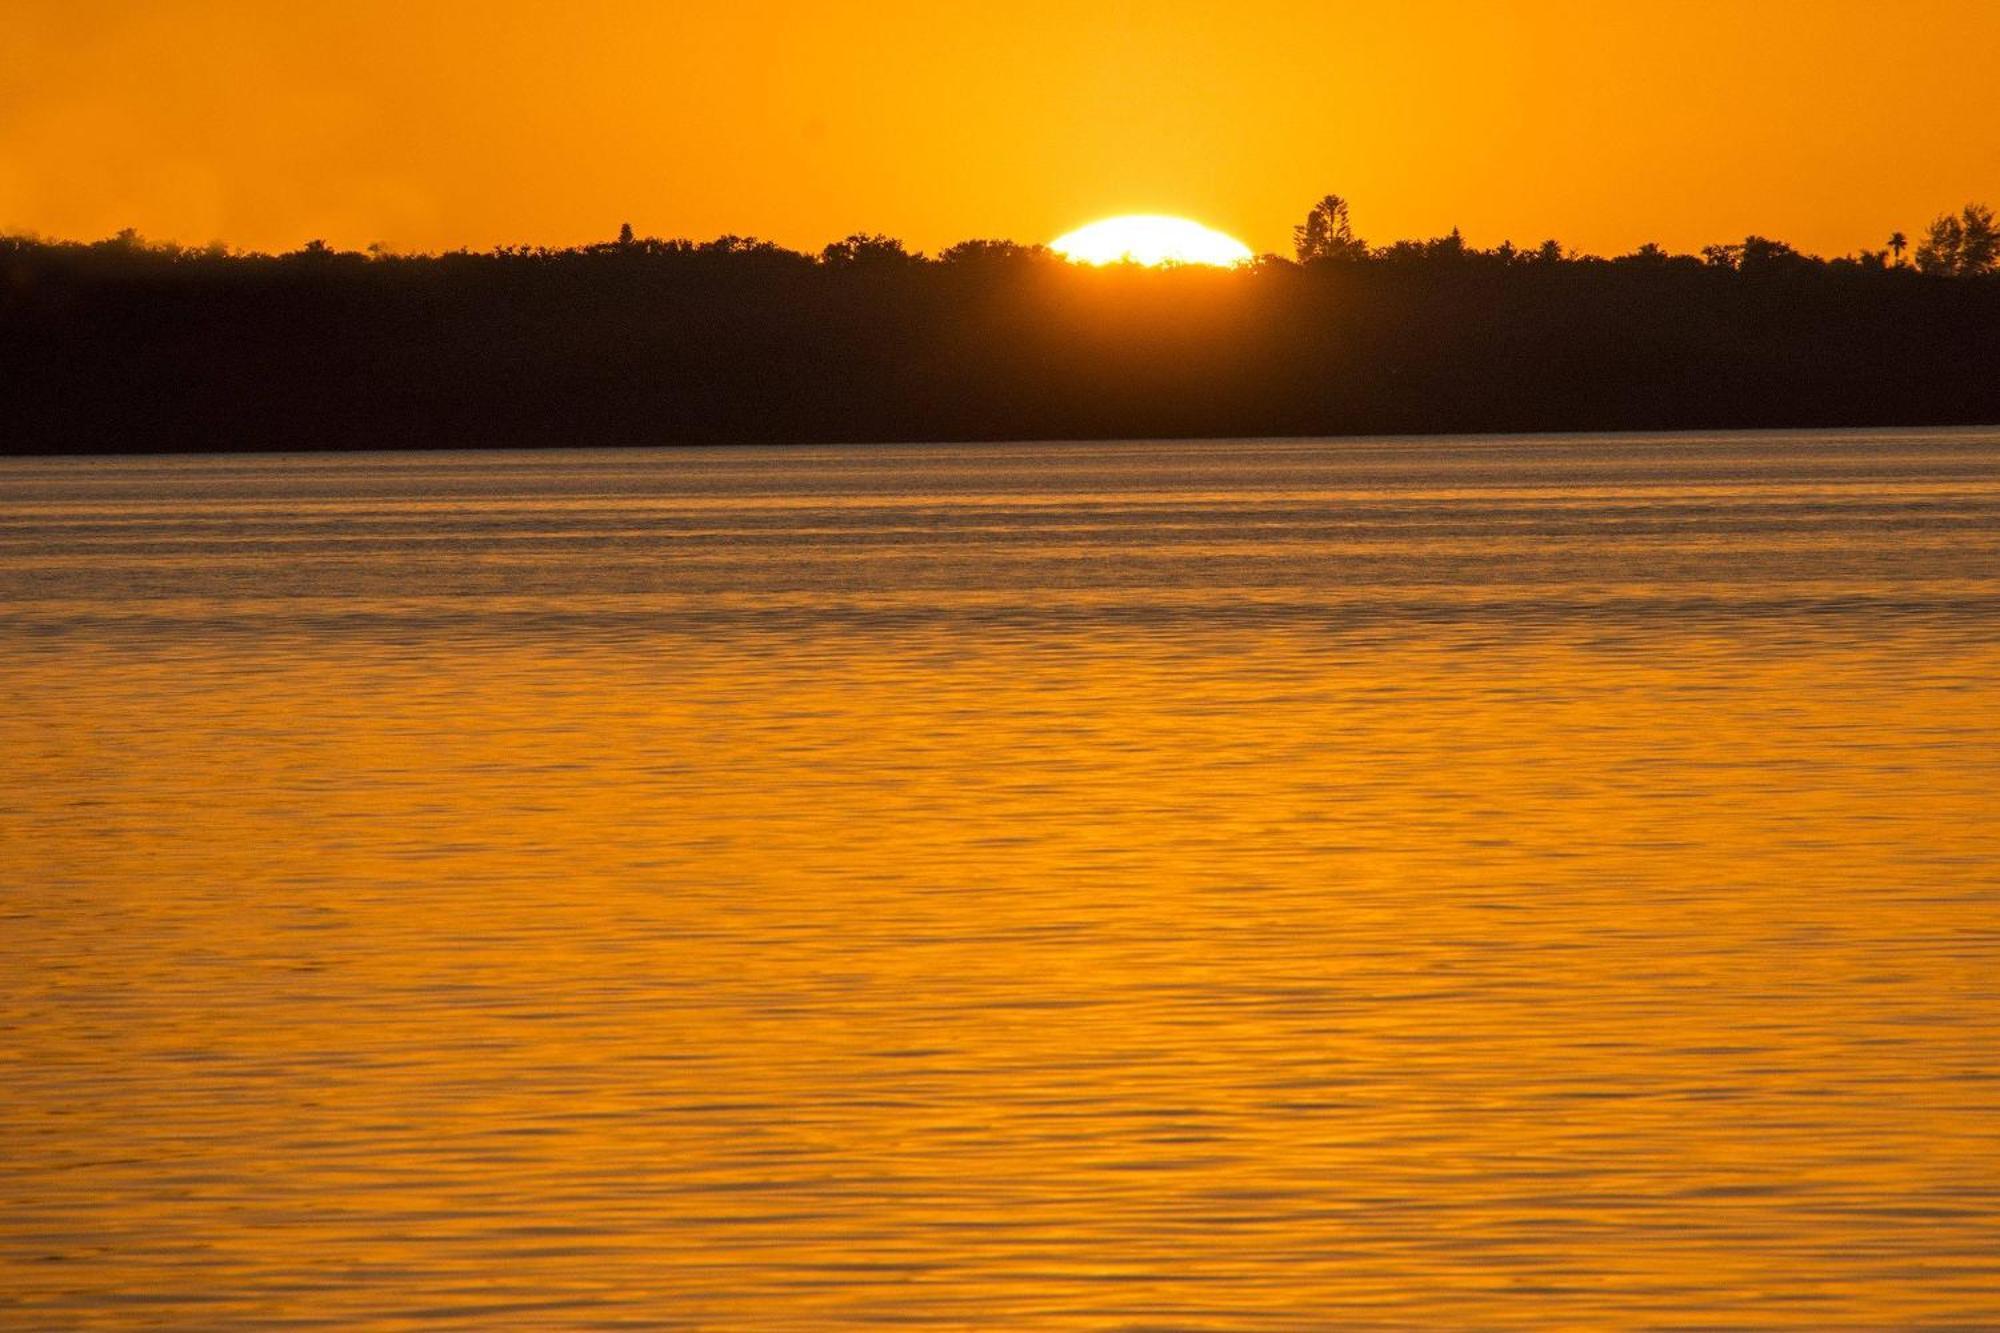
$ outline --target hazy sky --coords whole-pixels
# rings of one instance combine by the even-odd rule
[[[1606,253],[1654,240],[1683,249],[1756,231],[1830,254],[1878,244],[1972,198],[2000,204],[2000,119],[1993,98],[2000,20],[1996,0],[1766,0],[1762,3],[1235,3],[821,3],[643,0],[0,0],[0,228],[90,238],[132,225],[150,237],[287,249],[309,238],[410,249],[607,239],[627,219],[644,235],[751,233],[810,248],[855,230],[890,232],[925,250],[977,235],[1040,241],[1106,213],[1185,213],[1265,249],[1288,249],[1290,225],[1326,190],[1349,195],[1360,232],[1375,242],[1462,228],[1475,243],[1562,241]]]

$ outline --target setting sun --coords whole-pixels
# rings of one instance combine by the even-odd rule
[[[1156,215],[1127,215],[1096,222],[1067,234],[1052,243],[1052,249],[1073,262],[1101,265],[1123,262],[1152,266],[1174,263],[1231,267],[1253,259],[1253,251],[1232,237],[1184,218]]]

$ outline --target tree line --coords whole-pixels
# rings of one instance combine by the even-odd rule
[[[1782,241],[1751,235],[1742,242],[1704,246],[1698,255],[1672,253],[1653,242],[1611,259],[1577,252],[1552,239],[1527,249],[1508,241],[1484,251],[1468,245],[1458,230],[1430,240],[1401,240],[1375,248],[1355,234],[1350,201],[1331,193],[1317,202],[1294,230],[1294,263],[1339,262],[1421,262],[1697,264],[1727,269],[1763,268],[1775,265],[1821,265],[1878,270],[1904,267],[1911,244],[1903,231],[1894,231],[1881,249],[1866,249],[1828,260],[1801,252]],[[1059,258],[1045,246],[978,238],[949,246],[933,258],[907,248],[901,240],[883,234],[857,233],[829,244],[817,253],[797,251],[754,237],[727,234],[706,242],[638,236],[627,222],[613,242],[567,248],[504,246],[487,253],[497,258],[557,258],[569,256],[750,256],[761,260],[825,265],[934,263],[948,265]],[[1973,203],[1934,219],[1915,248],[1911,265],[1920,274],[1943,277],[1985,277],[2000,272],[2000,222],[1989,205]],[[0,255],[22,256],[51,251],[98,258],[137,257],[170,262],[272,259],[256,252],[237,252],[218,242],[199,247],[149,243],[129,228],[96,243],[45,241],[31,235],[0,235]],[[343,252],[314,239],[294,252],[274,258],[297,260],[429,258],[396,255],[377,244],[362,252]],[[1286,259],[1269,253],[1254,261],[1259,266],[1283,265]],[[446,257],[462,258],[473,252],[457,250]]]
[[[1357,237],[1346,202],[1329,195],[1299,224],[1293,258],[1267,257],[1237,269],[1076,267],[1039,246],[978,239],[921,257],[890,236],[855,234],[812,254],[737,235],[699,242],[620,234],[596,245],[420,255],[345,252],[317,242],[284,256],[148,245],[130,233],[92,244],[0,237],[0,450],[31,452],[444,447],[1356,434],[2000,423],[2000,291],[1992,211],[1973,205],[1884,250],[1822,260],[1760,236],[1682,256],[1652,245],[1612,259],[1576,255],[1559,246],[1472,248],[1459,234],[1371,247]]]
[[[1419,259],[1479,259],[1502,263],[1603,262],[1592,256],[1578,256],[1551,239],[1530,250],[1518,249],[1510,241],[1486,252],[1469,248],[1458,231],[1433,241],[1402,241],[1375,249],[1354,234],[1350,203],[1337,193],[1324,196],[1293,231],[1298,263],[1393,261]],[[1931,223],[1914,252],[1914,266],[1920,274],[1943,277],[1987,277],[2000,270],[2000,226],[1991,207],[1972,202],[1957,213],[1942,214]],[[1700,264],[1731,269],[1826,263],[1781,241],[1752,235],[1741,243],[1706,246],[1698,256],[1672,254],[1651,242],[1611,262]],[[1903,267],[1910,242],[1904,232],[1895,231],[1881,250],[1866,249],[1829,262],[1835,265],[1880,270]]]

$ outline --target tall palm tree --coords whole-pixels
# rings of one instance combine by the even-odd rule
[[[1908,240],[1905,234],[1899,230],[1892,233],[1888,241],[1888,245],[1895,257],[1897,267],[1902,267],[1902,257],[1908,245]]]

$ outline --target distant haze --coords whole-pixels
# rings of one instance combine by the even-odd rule
[[[1355,201],[1357,230],[1374,242],[1462,229],[1477,244],[1544,239],[1611,254],[1653,240],[1681,250],[1758,231],[1827,254],[1876,245],[1974,197],[2000,202],[2000,122],[1989,102],[2000,9],[1989,0],[1937,0],[1890,6],[1844,0],[1779,0],[1756,7],[1702,0],[1651,9],[1588,3],[1398,5],[1118,3],[682,5],[639,0],[385,2],[381,0],[10,0],[0,50],[0,228],[88,238],[130,226],[153,238],[288,250],[311,238],[413,250],[603,239],[628,219],[642,235],[756,234],[805,249],[857,230],[890,232],[925,250],[977,235],[1042,242],[1090,219],[1133,210],[1185,214],[1267,250],[1287,250],[1290,224],[1330,189]]]

